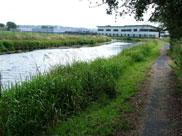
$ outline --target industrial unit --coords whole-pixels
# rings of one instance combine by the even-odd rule
[[[160,36],[160,32],[156,29],[158,28],[150,25],[136,25],[120,26],[113,26],[107,25],[109,26],[96,26],[98,27],[97,32],[98,35],[115,36],[126,37],[130,37],[147,38],[159,38]]]

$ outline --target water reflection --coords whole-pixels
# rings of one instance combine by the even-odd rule
[[[54,49],[38,50],[30,52],[24,53],[5,55],[1,55],[0,58],[0,69],[2,77],[2,85],[6,85],[10,83],[15,83],[13,82],[23,80],[28,77],[29,77],[30,74],[33,75],[37,73],[37,71],[43,72],[48,70],[53,66],[58,64],[63,65],[70,64],[76,61],[91,61],[97,58],[106,58],[110,57],[119,53],[124,49],[122,48],[128,48],[134,45],[131,43],[126,43],[119,41],[112,41],[112,42],[95,47],[70,48],[68,49]]]

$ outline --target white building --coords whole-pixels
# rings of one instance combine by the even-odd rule
[[[36,32],[45,33],[54,33],[54,29],[52,28],[32,28],[32,32]]]
[[[25,32],[32,32],[32,29],[30,28],[17,28],[15,29],[10,29],[10,31]]]
[[[162,31],[160,34],[161,39],[162,38],[167,37],[169,37],[169,32],[167,31]]]
[[[156,29],[158,28],[150,25],[129,25],[127,26],[98,26],[97,33],[99,35],[113,36],[130,37],[147,38],[159,38],[160,36],[160,32]]]

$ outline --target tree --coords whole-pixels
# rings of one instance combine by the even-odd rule
[[[40,27],[46,29],[49,27],[44,25],[42,26]]]
[[[52,26],[48,28],[52,29],[55,27]]]
[[[4,27],[6,26],[2,23],[0,23],[0,27]]]
[[[7,22],[8,31],[9,30],[12,28],[16,29],[17,27],[17,25],[13,22]]]
[[[101,0],[99,4],[98,0],[97,1],[95,4],[99,6],[103,4],[107,4],[108,6],[107,10],[106,8],[107,14],[112,14],[114,11],[117,18],[117,16],[122,16],[126,14],[135,14],[135,19],[142,22],[144,13],[148,11],[148,9],[152,8],[153,10],[152,14],[150,17],[149,21],[155,22],[159,22],[169,31],[171,39],[172,38],[173,38],[177,39],[182,38],[182,0]],[[91,4],[94,2],[90,2]]]

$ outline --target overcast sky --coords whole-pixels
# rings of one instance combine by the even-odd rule
[[[149,22],[147,22],[147,16],[149,15],[146,15],[145,20],[144,22],[136,22],[133,17],[126,16],[123,18],[124,17],[119,17],[115,23],[115,19],[114,15],[110,15],[112,16],[106,14],[106,6],[104,6],[93,8],[89,8],[89,4],[88,0],[0,0],[0,23],[5,23],[8,21],[12,21],[19,25],[55,25],[66,26],[77,27],[96,28],[96,26],[103,25],[128,25],[145,24],[149,24]]]

